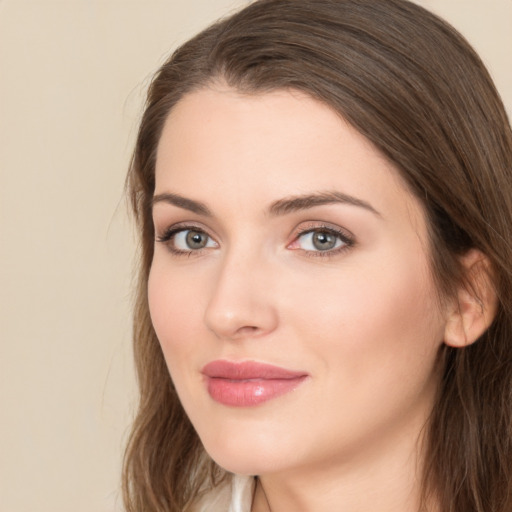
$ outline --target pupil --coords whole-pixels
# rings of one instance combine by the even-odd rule
[[[187,243],[187,244],[190,248],[195,249],[203,248],[206,244],[206,239],[203,235],[203,234],[198,232],[192,231],[190,231],[187,235],[186,239]]]
[[[324,232],[318,232],[313,234],[313,244],[316,249],[325,251],[334,248],[336,241],[336,237],[331,234]]]

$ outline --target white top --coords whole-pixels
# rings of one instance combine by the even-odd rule
[[[194,507],[192,512],[250,512],[251,508],[255,481],[253,477],[234,475],[231,480],[208,493]]]

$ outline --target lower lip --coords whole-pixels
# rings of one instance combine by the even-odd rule
[[[261,379],[233,380],[221,378],[207,377],[207,388],[210,395],[213,400],[224,405],[236,407],[248,407],[258,405],[290,392],[294,390],[305,380],[306,376],[286,379]]]

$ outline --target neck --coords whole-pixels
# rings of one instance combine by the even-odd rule
[[[381,443],[380,452],[377,446],[372,446],[370,450],[343,461],[333,460],[329,464],[324,461],[315,468],[308,466],[307,470],[263,475],[259,477],[255,492],[252,512],[280,512],[292,510],[299,512],[322,512],[326,510],[334,510],[341,512],[414,512],[420,511],[421,478],[420,443],[417,436],[404,436],[395,443]],[[436,512],[436,507],[429,507],[428,512]]]

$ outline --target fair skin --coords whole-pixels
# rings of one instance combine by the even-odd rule
[[[280,91],[258,95],[243,95],[221,85],[190,93],[177,104],[169,116],[158,147],[153,215],[157,241],[148,286],[152,321],[179,397],[208,453],[221,466],[234,473],[260,475],[262,485],[256,489],[253,512],[273,511],[410,512],[418,507],[421,460],[421,434],[433,404],[438,378],[436,357],[449,329],[461,333],[461,345],[469,340],[453,318],[455,308],[440,305],[429,267],[427,227],[421,205],[406,188],[394,167],[369,142],[328,107],[298,92]],[[253,361],[280,367],[304,376],[295,388],[257,404],[227,405],[211,396],[203,369],[209,362],[222,360],[235,363]]]

